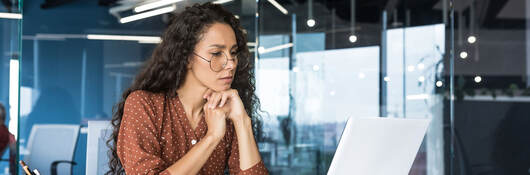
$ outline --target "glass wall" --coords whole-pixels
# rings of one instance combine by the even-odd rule
[[[530,11],[530,1],[507,0],[505,1],[455,1],[455,85],[454,122],[455,136],[454,145],[455,151],[454,174],[482,174],[486,175],[495,174],[530,174],[530,140],[528,136],[530,132],[530,100],[529,95],[530,56],[528,52],[530,48],[530,27],[529,23]]]
[[[518,0],[486,1],[464,0],[457,1],[447,0],[346,0],[336,1],[298,0],[268,1],[236,0],[222,4],[239,17],[248,35],[250,48],[256,62],[257,90],[262,109],[262,132],[257,133],[263,159],[272,174],[326,174],[334,155],[347,119],[353,117],[422,118],[432,120],[409,174],[419,175],[460,174],[529,174],[530,143],[526,135],[530,126],[529,107],[530,55],[529,32],[530,2]],[[7,109],[4,123],[19,143],[17,159],[34,160],[30,143],[40,141],[30,136],[33,128],[43,124],[80,125],[79,134],[73,142],[73,174],[86,174],[87,126],[89,121],[107,121],[111,119],[113,105],[118,101],[123,90],[127,88],[142,64],[150,55],[171,15],[165,14],[130,22],[119,21],[132,13],[132,8],[137,4],[124,1],[33,1],[24,3],[24,21],[20,0],[7,0],[0,3],[1,47],[0,66],[0,101]],[[185,6],[206,1],[180,1],[173,10],[178,11]],[[9,161],[0,161],[0,173],[9,174]],[[11,148],[2,151],[2,160],[9,160]],[[52,148],[58,143],[47,143],[46,135],[39,140]],[[50,152],[52,156],[66,152],[56,148],[60,153]],[[108,35],[117,36],[122,39],[109,39]],[[139,36],[148,38],[124,39]]]
[[[258,92],[262,105],[265,131],[260,146],[265,161],[272,174],[326,174],[334,155],[346,122],[348,118],[367,117],[413,118],[432,119],[422,145],[413,161],[412,168],[409,174],[449,174],[445,164],[449,164],[451,152],[447,141],[451,138],[449,131],[450,87],[451,40],[450,6],[449,1],[369,1],[356,0],[336,1],[308,1],[283,1],[279,3],[268,1],[259,1],[257,82]],[[383,145],[389,149],[394,145]]]
[[[18,137],[18,113],[19,103],[18,99],[19,93],[18,89],[19,81],[19,63],[21,55],[22,13],[22,0],[8,0],[0,2],[0,38],[1,36],[0,45],[0,104],[5,110],[0,110],[0,153],[1,157],[0,162],[0,174],[6,174],[15,173],[16,161],[16,156],[17,152],[16,147],[16,140]]]
[[[85,174],[87,167],[87,135],[89,131],[87,127],[89,121],[110,121],[113,107],[121,98],[122,92],[130,86],[135,75],[145,60],[149,58],[163,31],[168,24],[171,14],[167,13],[139,20],[123,23],[119,21],[132,13],[135,4],[119,3],[113,3],[109,1],[70,1],[62,3],[53,3],[46,1],[31,1],[24,4],[25,14],[24,18],[23,45],[24,56],[21,61],[20,104],[20,159],[27,160],[29,165],[37,166],[39,160],[49,156],[51,160],[57,160],[61,157],[73,155],[73,161],[77,163],[73,168],[73,174]],[[239,17],[248,34],[249,42],[255,42],[255,31],[256,5],[255,1],[244,0],[227,2],[222,4]],[[79,134],[75,140],[68,140],[69,134],[59,141],[75,145],[75,149],[60,150],[55,148],[61,147],[61,143],[49,143],[45,137],[57,137],[59,133],[42,131],[43,135],[32,135],[32,131],[44,124],[53,124],[62,126],[69,125],[80,126]],[[205,1],[184,1],[177,3],[176,11],[182,11],[182,7]],[[30,145],[36,145],[46,142],[43,147],[50,148],[46,154],[39,154],[45,150],[37,150]],[[68,173],[69,163],[59,164],[59,174]],[[107,146],[103,141],[99,146],[103,149]],[[45,168],[40,172],[50,172],[47,165]],[[102,162],[98,167],[105,167],[106,163]],[[104,150],[102,160],[107,156]],[[102,173],[105,169],[100,169],[98,174]]]

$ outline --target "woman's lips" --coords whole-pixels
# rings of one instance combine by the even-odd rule
[[[228,83],[232,82],[232,77],[223,77],[225,78],[220,78],[220,80],[226,83]]]

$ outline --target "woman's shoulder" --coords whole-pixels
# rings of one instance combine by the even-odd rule
[[[162,93],[154,93],[149,91],[143,90],[135,90],[129,94],[126,100],[127,101],[136,101],[152,103],[160,103],[164,101],[164,96],[166,96]]]

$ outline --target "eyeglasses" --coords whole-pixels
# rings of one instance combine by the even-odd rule
[[[210,60],[207,59],[193,52],[193,54],[194,54],[199,57],[208,62],[209,62],[211,70],[215,72],[218,72],[224,69],[228,63],[228,60],[229,60],[233,61],[236,66],[238,62],[238,57],[236,53],[233,57],[233,59],[228,59],[228,57],[224,52],[221,52],[211,53],[211,57]]]

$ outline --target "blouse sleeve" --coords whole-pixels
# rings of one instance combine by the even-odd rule
[[[165,170],[166,162],[161,157],[161,144],[157,141],[158,133],[155,124],[157,121],[154,114],[153,106],[147,99],[145,92],[139,91],[135,91],[128,96],[124,105],[124,110],[118,135],[117,148],[118,156],[124,169],[127,174],[138,174],[155,175],[153,174],[169,175],[169,172]]]
[[[243,170],[240,167],[239,151],[238,147],[237,134],[236,135],[234,130],[232,137],[232,140],[230,153],[228,162],[229,170],[230,174],[241,175],[267,175],[269,174],[267,169],[263,162],[264,161],[261,161],[251,167],[247,169]]]

